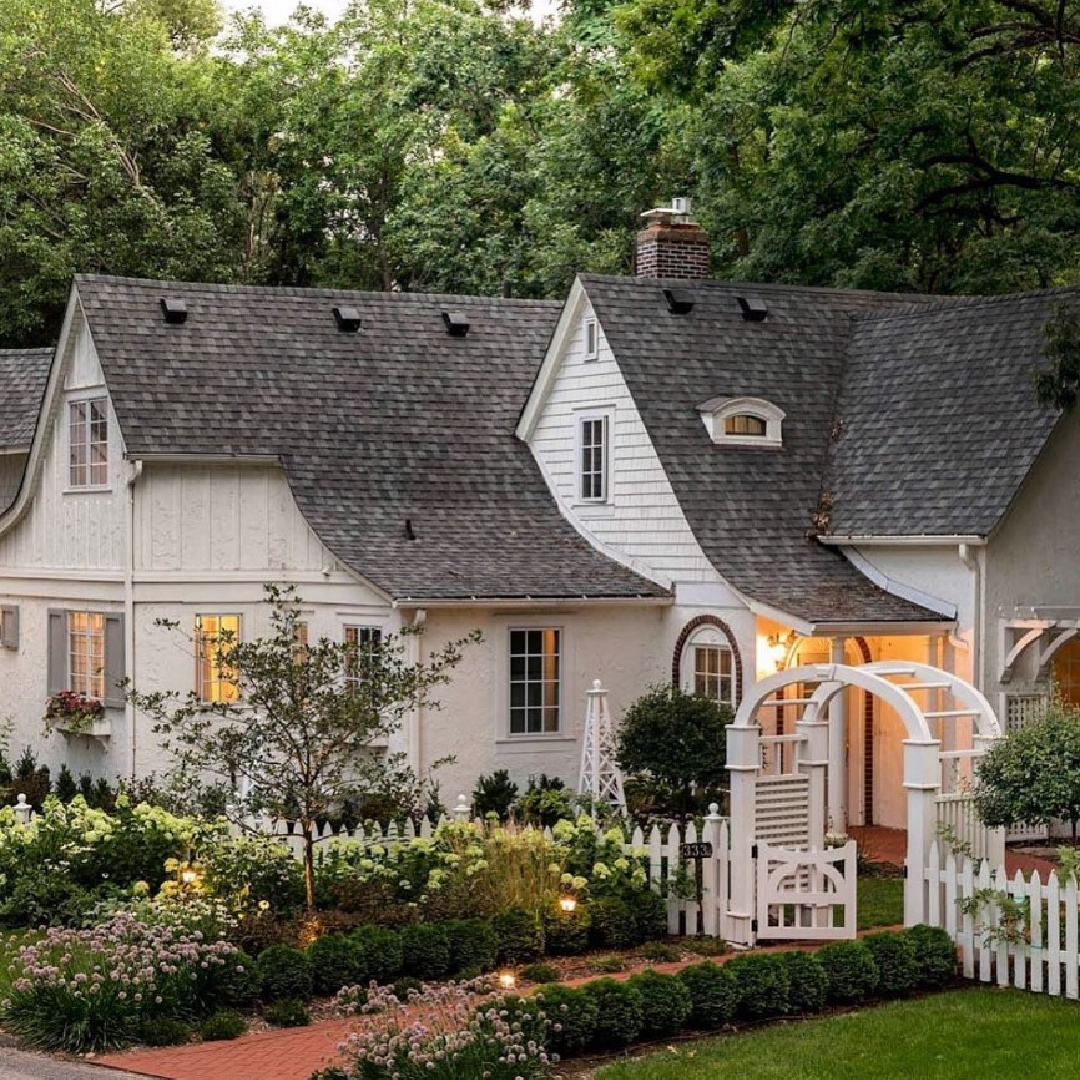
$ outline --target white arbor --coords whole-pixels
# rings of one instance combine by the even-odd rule
[[[866,690],[893,708],[905,726],[903,786],[907,792],[908,819],[907,860],[909,871],[905,887],[905,922],[923,910],[923,869],[936,834],[943,759],[980,758],[989,742],[1001,736],[1001,726],[988,701],[976,688],[954,674],[923,664],[905,661],[884,661],[857,666],[836,663],[811,665],[785,670],[754,685],[748,690],[727,733],[727,757],[731,780],[731,832],[732,858],[731,919],[738,932],[737,940],[752,941],[757,913],[753,867],[756,843],[783,843],[785,837],[797,837],[794,846],[814,851],[824,847],[826,828],[826,785],[844,782],[835,764],[843,759],[830,744],[829,703],[849,686]],[[803,709],[793,735],[763,736],[757,717],[760,709],[782,706]],[[942,752],[941,741],[934,736],[929,722],[971,721],[975,732],[971,748]],[[923,694],[939,691],[950,694],[955,707],[928,712],[919,702]],[[817,685],[806,699],[780,699],[784,688],[798,684]]]

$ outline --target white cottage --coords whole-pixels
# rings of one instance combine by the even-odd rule
[[[640,234],[637,278],[580,277],[564,304],[503,299],[220,286],[78,277],[56,351],[0,355],[6,394],[0,422],[0,713],[16,719],[15,749],[31,741],[44,759],[108,777],[160,769],[165,763],[147,723],[114,693],[121,675],[143,688],[195,689],[209,700],[230,691],[213,661],[213,637],[224,627],[250,637],[266,629],[265,581],[294,582],[303,597],[308,633],[362,641],[405,625],[422,625],[425,651],[478,627],[484,632],[433,709],[414,714],[397,741],[420,770],[448,754],[457,758],[441,775],[445,795],[470,790],[478,774],[505,766],[520,780],[542,771],[576,779],[587,688],[601,677],[616,715],[650,684],[665,679],[736,704],[749,684],[795,661],[915,658],[959,672],[1019,721],[1056,674],[1067,694],[1080,697],[1077,423],[1040,407],[1032,386],[1053,295],[947,300],[704,280],[703,231],[672,213]],[[851,690],[832,710],[831,825],[904,823],[899,723],[882,704]],[[46,694],[68,687],[103,699],[107,717],[94,738],[41,734]],[[971,736],[943,693],[927,703],[947,745],[963,745]],[[202,642],[193,649],[156,622],[176,620]],[[790,730],[799,709],[776,707],[776,731]]]

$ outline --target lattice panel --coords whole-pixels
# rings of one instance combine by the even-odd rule
[[[1046,695],[1034,693],[1032,694],[1010,694],[1006,696],[1005,725],[1006,732],[1018,730],[1039,713],[1046,704],[1047,700]]]
[[[789,849],[805,849],[809,847],[809,780],[806,776],[794,775],[785,775],[777,777],[759,777],[756,786],[756,839]]]

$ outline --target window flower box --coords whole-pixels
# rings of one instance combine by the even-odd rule
[[[46,734],[58,731],[66,735],[102,738],[111,735],[111,723],[106,717],[104,702],[73,690],[63,690],[47,698],[44,725]]]

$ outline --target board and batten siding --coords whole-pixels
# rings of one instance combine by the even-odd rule
[[[317,571],[334,564],[334,560],[300,513],[281,467],[251,463],[224,464],[147,463],[135,490],[135,568],[139,571],[242,571],[275,570]]]
[[[529,444],[566,511],[601,543],[672,581],[719,581],[719,577],[694,538],[601,327],[598,324],[598,359],[585,361],[585,321],[595,317],[588,303],[568,338],[562,362]],[[581,501],[578,489],[578,425],[582,412],[606,412],[611,416],[610,499],[601,505]]]
[[[40,476],[29,507],[17,524],[0,538],[0,566],[6,569],[47,567],[68,570],[119,570],[123,567],[125,550],[126,468],[123,444],[110,401],[108,448],[108,490],[85,491],[69,488],[68,426],[70,401],[106,395],[104,376],[84,320],[79,316],[65,356],[64,391],[55,414],[46,418],[48,440]]]

